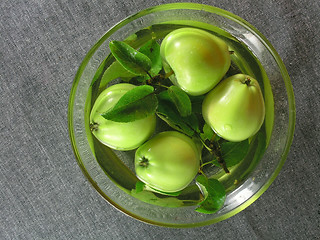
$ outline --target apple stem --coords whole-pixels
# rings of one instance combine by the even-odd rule
[[[151,74],[147,71],[146,70],[146,73],[150,78],[151,81],[153,78]]]
[[[205,162],[207,163],[203,163],[201,166],[201,168],[202,168],[207,165],[212,163],[210,162]]]
[[[227,167],[225,162],[220,156],[219,157],[217,153],[215,156],[218,162],[224,170],[226,174],[227,173],[231,173],[230,172]]]
[[[230,172],[227,167],[226,164],[226,163],[223,159],[221,155],[221,148],[219,144],[214,142],[211,142],[211,147],[215,149],[214,154],[218,162],[219,163],[226,173],[230,173]]]
[[[169,77],[173,74],[175,73],[173,71],[169,71],[171,72],[164,74],[166,75],[161,74],[155,75],[157,76],[152,77],[150,73],[146,71],[147,75],[150,77],[147,81],[147,85],[148,84],[152,86],[159,86],[163,87],[168,88],[170,87],[161,84],[161,80],[167,79]]]
[[[164,78],[169,78],[173,73],[174,75],[174,71],[172,69],[171,71],[165,74]]]
[[[156,84],[156,86],[162,87],[168,89],[169,87],[165,85],[163,85],[159,83],[160,84]]]
[[[220,165],[224,170],[226,173],[230,173],[230,172],[227,167],[226,164],[221,155],[221,151],[220,146],[218,143],[213,143],[215,142],[211,141],[209,147],[200,137],[200,140],[205,148],[209,151],[209,153],[213,155],[217,160]],[[209,163],[204,163],[204,164],[201,165],[201,168],[206,165]],[[210,163],[212,162],[208,162]]]
[[[202,169],[199,169],[199,173],[206,177],[207,177],[205,173],[204,173]]]
[[[91,123],[90,122],[90,126],[89,124],[91,132],[99,130],[98,129],[99,124],[97,123],[93,123],[95,122]]]
[[[143,156],[140,160],[139,165],[140,166],[144,167],[148,167],[149,163],[149,160]]]
[[[250,86],[251,80],[249,77],[247,77],[244,82],[247,86]]]
[[[201,141],[204,147],[205,147],[211,154],[213,150],[208,146],[207,146],[203,140],[201,138]]]

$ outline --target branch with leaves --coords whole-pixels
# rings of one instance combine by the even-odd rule
[[[239,143],[229,142],[218,137],[208,125],[204,123],[201,114],[201,102],[204,98],[190,96],[178,87],[172,84],[168,78],[174,75],[173,71],[167,73],[163,71],[162,60],[160,54],[160,45],[154,40],[150,40],[138,50],[133,48],[124,42],[118,41],[114,41],[110,42],[110,49],[112,54],[116,60],[105,72],[101,80],[101,85],[106,86],[113,80],[120,78],[126,82],[133,83],[138,86],[123,95],[113,108],[102,114],[104,118],[117,122],[129,122],[148,117],[154,113],[169,126],[174,129],[202,142],[203,155],[206,150],[210,155],[210,160],[201,164],[199,171],[200,175],[196,179],[196,183],[200,190],[203,196],[203,200],[197,204],[200,206],[195,210],[204,213],[213,213],[220,209],[223,205],[226,195],[224,187],[218,180],[207,177],[203,170],[208,166],[216,166],[221,167],[226,173],[230,173],[229,168],[240,162],[245,156],[248,150],[249,144],[248,140]],[[143,188],[139,185],[139,191]]]

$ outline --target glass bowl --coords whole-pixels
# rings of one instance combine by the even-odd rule
[[[162,5],[144,10],[125,19],[110,29],[95,43],[82,62],[75,77],[71,91],[68,111],[69,133],[73,149],[79,166],[92,185],[105,200],[121,211],[134,218],[152,224],[170,227],[192,227],[212,224],[230,217],[245,209],[264,193],[279,173],[286,159],[293,138],[295,119],[295,105],[292,87],[287,71],[278,54],[265,37],[250,24],[234,14],[221,9],[205,5],[190,3],[175,3]],[[140,200],[130,194],[131,189],[135,188],[136,179],[132,170],[134,152],[120,152],[98,145],[90,133],[88,120],[91,106],[102,87],[101,77],[105,69],[110,65],[108,61],[110,52],[108,46],[110,41],[127,39],[132,45],[137,47],[152,37],[161,38],[172,30],[184,26],[201,28],[216,34],[227,42],[233,52],[232,59],[242,71],[255,77],[259,82],[262,88],[266,105],[266,117],[262,132],[252,143],[254,150],[239,164],[231,170],[231,174],[226,174],[222,171],[212,172],[213,176],[223,183],[227,191],[227,196],[224,206],[214,214],[204,214],[194,211],[195,206],[170,207],[170,200],[156,199],[155,205]]]

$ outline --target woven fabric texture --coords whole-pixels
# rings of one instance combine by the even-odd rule
[[[254,203],[243,211],[229,219],[210,226],[188,229],[173,229],[154,226],[143,223],[129,217],[115,209],[101,198],[86,179],[76,162],[71,146],[68,134],[67,112],[70,89],[78,67],[89,49],[108,29],[125,17],[145,8],[165,3],[183,1],[107,0],[79,1],[51,0],[0,0],[0,170],[0,239],[31,239],[200,239],[318,239],[320,230],[320,151],[320,72],[320,23],[320,1],[302,0],[269,0],[261,1],[253,0],[193,1],[223,8],[247,20],[264,34],[279,53],[290,75],[296,98],[296,127],[293,144],[287,160],[280,174],[268,190]]]

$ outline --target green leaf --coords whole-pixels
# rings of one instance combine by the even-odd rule
[[[103,60],[103,61],[98,68],[94,76],[90,85],[91,86],[93,86],[98,80],[99,82],[99,78],[101,81],[101,77],[105,70],[105,65],[106,67],[109,57],[109,55],[107,58]]]
[[[194,132],[192,129],[181,120],[181,116],[176,114],[170,107],[162,106],[164,105],[159,105],[156,114],[157,112],[157,116],[164,121],[172,128],[183,133],[184,133],[189,136],[193,136]]]
[[[130,72],[126,69],[117,61],[115,61],[107,68],[103,74],[100,85],[102,89],[105,85],[106,87],[108,83],[115,79],[120,78],[131,78],[137,76],[137,75]]]
[[[160,54],[160,47],[158,43],[154,40],[150,40],[142,46],[138,51],[146,55],[151,61],[151,69],[147,72],[153,77],[155,76],[161,71],[162,67],[162,60]],[[146,75],[138,76],[137,75],[126,78],[122,77],[122,80],[129,82],[135,85],[138,85],[145,84],[148,79],[150,79],[150,77],[147,73]]]
[[[110,110],[102,114],[103,117],[109,120],[117,122],[130,122],[141,119],[145,118],[155,113],[156,109],[157,109],[158,103],[156,96],[155,96],[153,87],[146,85],[142,85],[134,88],[123,95],[114,107]]]
[[[150,69],[152,64],[150,59],[144,54],[136,50],[127,44],[123,42],[119,41],[111,41],[109,45],[111,51],[113,55],[122,66],[130,72],[134,74],[141,75],[145,75]]]
[[[203,133],[200,134],[201,137],[203,141],[209,140],[210,141],[213,137],[215,134],[211,127],[206,123],[205,123],[203,127]]]
[[[172,99],[169,94],[169,93],[168,89],[159,93],[158,96],[159,101],[163,104],[164,109],[160,108],[164,110],[167,112],[167,108],[171,108],[172,109],[168,109],[170,115],[166,117],[169,117],[168,121],[172,120],[172,122],[176,122],[179,125],[186,125],[187,128],[192,130],[192,136],[194,132],[200,132],[198,119],[194,113],[192,113],[188,116],[184,117],[179,113]],[[179,128],[178,126],[178,129],[174,127],[177,131]],[[185,131],[189,132],[186,128]],[[169,106],[164,106],[167,105]]]
[[[169,196],[178,196],[180,195],[182,191],[167,193],[169,192],[165,192],[158,190],[157,190],[147,185],[144,185],[144,190],[150,191],[156,193]]]
[[[188,126],[192,128],[195,132],[200,133],[199,122],[197,117],[194,113],[190,113],[192,114],[186,117],[183,117],[183,119],[188,125]]]
[[[182,200],[180,200],[175,197],[165,196],[167,197],[162,198],[158,196],[154,193],[149,191],[145,191],[137,192],[133,189],[130,194],[134,197],[142,201],[147,203],[164,207],[173,207],[171,208],[181,207],[184,205],[184,201]]]
[[[205,97],[205,95],[202,95],[198,96],[189,96],[189,97],[191,101],[192,106],[192,110],[193,112],[198,114],[202,114],[202,103]]]
[[[163,101],[172,102],[170,97],[169,96],[168,91],[166,90],[162,91],[157,95],[157,96],[159,100],[159,101]]]
[[[160,119],[161,119],[166,122],[169,126],[176,130],[184,133],[189,136],[193,136],[196,130],[195,127],[191,127],[189,123],[193,123],[193,125],[197,126],[197,124],[193,122],[196,121],[195,119],[190,117],[190,116],[185,118],[181,116],[177,110],[175,110],[174,105],[169,101],[165,101],[166,94],[159,94],[158,97],[158,107],[156,113]]]
[[[178,87],[174,85],[170,86],[168,90],[167,89],[170,98],[175,105],[177,109],[182,117],[185,117],[190,115],[192,111],[191,102],[189,96],[182,90]]]
[[[160,53],[160,46],[156,41],[152,39],[143,45],[138,51],[146,55],[151,61],[151,68],[149,72],[152,76],[154,76],[158,74],[162,68],[162,61]]]
[[[95,158],[104,172],[117,186],[121,186],[121,190],[122,189],[126,191],[130,191],[135,188],[135,184],[138,180],[136,176],[119,158],[113,150],[105,145],[100,143],[98,139],[92,136],[93,147],[92,151],[93,150]]]
[[[137,180],[136,187],[130,190],[129,194],[138,199],[147,203],[167,207],[175,207],[190,206],[194,206],[198,204],[202,201],[201,194],[199,188],[195,184],[187,186],[186,188],[181,191],[174,193],[165,193],[154,190],[149,187],[141,182],[142,181]],[[143,190],[140,192],[142,186]]]
[[[135,187],[135,193],[138,193],[143,191],[145,186],[145,183],[141,182],[142,181],[137,181]]]
[[[233,166],[237,164],[243,160],[247,154],[249,149],[249,144],[250,146],[248,139],[240,142],[228,142],[228,141],[220,143],[221,152],[221,156],[224,161],[225,161],[226,165],[228,168]],[[212,163],[218,166],[221,166],[215,158],[212,162]]]
[[[199,175],[196,179],[196,183],[200,189],[204,196],[204,201],[200,202],[200,206],[196,209],[197,212],[209,214],[217,212],[223,205],[225,201],[226,195],[225,189],[224,187],[218,180],[214,179],[209,179],[203,175]]]

